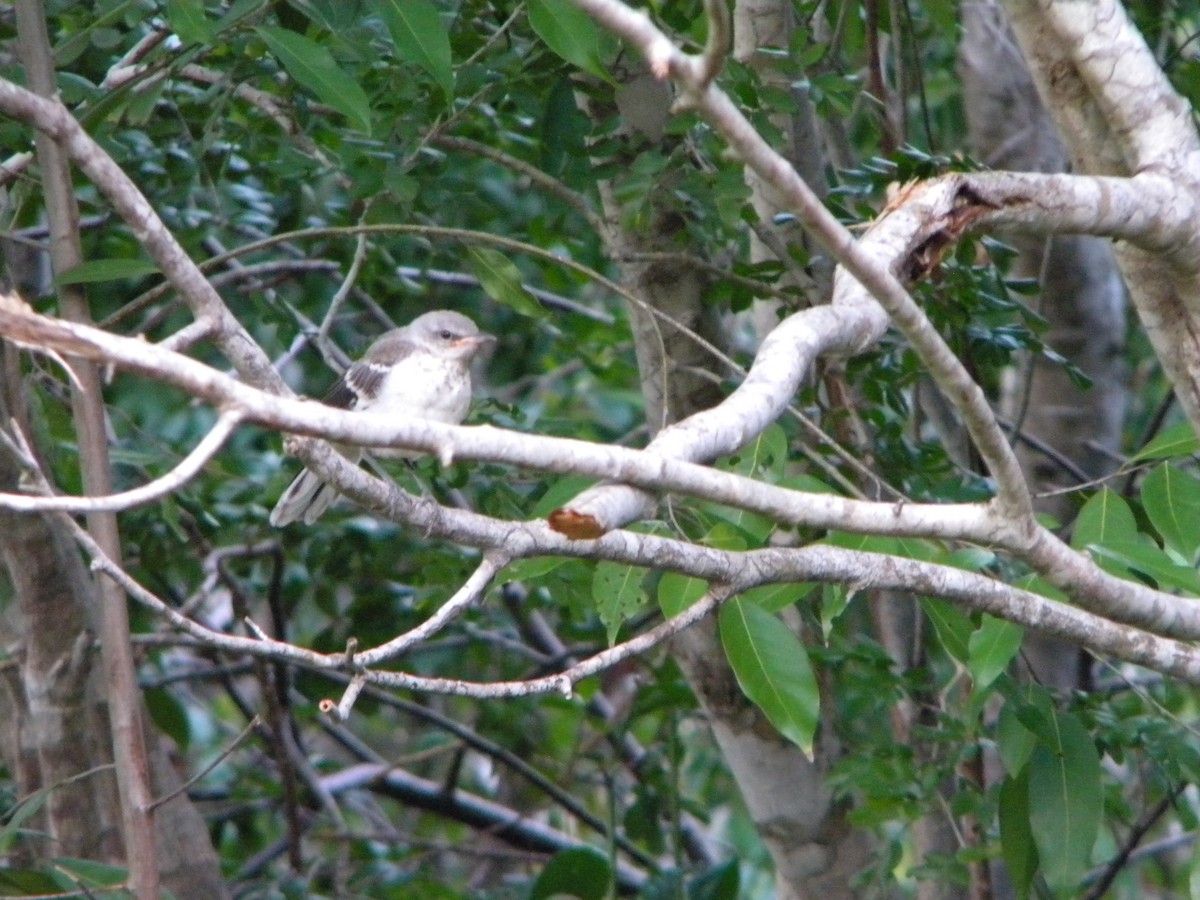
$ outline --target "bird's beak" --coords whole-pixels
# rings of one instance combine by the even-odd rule
[[[497,339],[495,336],[487,333],[479,333],[474,335],[462,337],[454,341],[453,344],[456,348],[461,347],[470,347],[477,350],[488,344],[495,343]]]

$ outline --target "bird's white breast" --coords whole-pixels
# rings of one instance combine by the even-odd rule
[[[358,408],[401,418],[417,417],[457,425],[466,417],[471,399],[470,380],[459,361],[442,359],[426,353],[415,353],[393,365],[383,379],[377,397]]]

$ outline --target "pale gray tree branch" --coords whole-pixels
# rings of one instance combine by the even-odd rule
[[[717,585],[685,612],[628,641],[600,653],[552,676],[516,682],[475,683],[457,679],[426,678],[401,672],[366,670],[361,673],[369,682],[400,689],[469,696],[481,699],[553,693],[571,694],[574,684],[632,656],[644,653],[703,618],[731,596],[761,584],[812,581],[849,585],[849,590],[900,589],[943,598],[1072,641],[1096,652],[1148,667],[1193,683],[1200,683],[1200,650],[1185,642],[1159,637],[965,570],[918,561],[818,545],[795,549],[776,548],[739,553],[715,550],[649,535],[615,532],[587,547],[584,542],[570,541],[532,523],[503,525],[493,539],[524,556],[551,554],[608,558],[632,564],[670,568],[697,563],[692,573]],[[286,660],[317,669],[344,669],[346,654],[318,654],[277,641],[242,639],[216,633],[189,622],[185,631],[220,649]],[[122,571],[106,563],[98,548],[88,547],[98,569],[120,580],[130,595],[160,611],[166,606]],[[460,510],[439,509],[438,515],[463,527],[493,528],[500,523]],[[371,477],[331,453],[331,458],[366,479]]]
[[[0,112],[19,120],[49,136],[64,150],[70,159],[100,190],[131,229],[135,237],[188,304],[196,318],[211,325],[213,339],[226,357],[247,381],[281,393],[288,390],[266,355],[232,314],[200,270],[185,252],[138,188],[102,147],[87,134],[60,101],[41,97],[4,79],[0,79]]]
[[[153,502],[179,490],[204,469],[221,449],[243,420],[242,414],[236,409],[227,409],[220,414],[211,429],[189,454],[166,474],[136,488],[103,496],[85,497],[0,493],[0,506],[23,512],[46,511],[62,511],[76,513],[118,512]]]
[[[1172,85],[1118,0],[1091,0],[1085,3],[1047,2],[1043,0],[1004,0],[1014,16],[1034,14],[1041,28],[1052,32],[1062,53],[1068,58],[1112,129],[1112,134],[1122,148],[1130,173],[1152,170],[1173,174],[1190,173],[1190,191],[1180,191],[1181,195],[1192,194],[1200,177],[1200,140],[1197,136],[1192,108]]]
[[[656,76],[673,78],[684,104],[705,117],[749,168],[776,190],[802,224],[825,245],[840,264],[832,306],[802,311],[789,318],[768,335],[748,379],[723,403],[662,431],[649,447],[664,456],[701,460],[729,453],[751,440],[779,415],[818,355],[831,352],[854,354],[871,346],[883,335],[887,322],[884,309],[921,357],[935,382],[957,409],[997,485],[998,500],[1009,515],[1034,525],[1028,490],[1015,457],[982,392],[905,289],[894,266],[918,248],[907,243],[930,226],[920,215],[935,185],[877,220],[860,244],[827,209],[784,157],[769,146],[720,87],[698,81],[696,59],[678,49],[645,15],[616,0],[575,0],[577,5],[618,36],[642,52]],[[645,514],[646,496],[628,489],[601,487],[578,498],[569,511],[579,520],[592,519],[601,530],[617,526]],[[774,354],[805,364],[789,377],[755,380],[756,371]]]
[[[33,154],[27,151],[16,153],[0,162],[0,187],[4,187],[18,179],[28,168],[33,160]]]
[[[1086,611],[1024,591],[976,573],[920,561],[817,545],[801,548],[772,548],[745,552],[725,551],[652,535],[617,531],[591,542],[569,540],[538,522],[504,523],[468,511],[443,508],[387,485],[383,502],[376,499],[380,482],[325,446],[308,463],[324,478],[338,470],[337,486],[358,499],[369,498],[377,509],[408,508],[401,517],[445,538],[510,554],[513,559],[547,555],[607,559],[636,566],[683,572],[711,583],[709,593],[685,612],[636,637],[551,676],[518,682],[480,683],[363,669],[353,653],[321,654],[271,638],[256,630],[257,638],[230,636],[195,623],[145,588],[108,557],[87,532],[67,517],[76,539],[92,559],[92,568],[115,580],[130,596],[167,620],[175,628],[217,650],[287,661],[317,670],[354,670],[369,682],[402,689],[486,698],[521,696],[554,692],[570,696],[576,683],[634,655],[643,653],[692,625],[734,594],[768,583],[816,581],[850,586],[848,590],[897,589],[940,597],[1066,639],[1097,652],[1200,684],[1200,650],[1188,644],[1116,623]]]
[[[1021,559],[1080,605],[1113,619],[1176,637],[1200,637],[1200,604],[1111,576],[1036,523],[1029,529],[995,501],[985,504],[885,504],[793,491],[642,450],[591,444],[577,440],[524,435],[492,427],[464,427],[419,420],[400,422],[382,416],[338,410],[324,405],[265,393],[189,358],[155,345],[35,314],[17,300],[0,298],[0,333],[32,346],[46,346],[85,358],[96,359],[174,385],[222,409],[237,409],[247,420],[296,434],[363,446],[412,449],[433,454],[446,461],[457,458],[517,465],[550,472],[608,478],[654,491],[672,491],[702,497],[771,516],[778,521],[851,531],[964,540],[1004,549]],[[303,461],[349,497],[398,521],[411,521],[430,532],[464,544],[508,550],[518,557],[540,552],[558,553],[572,542],[565,536],[552,550],[526,549],[519,532],[497,531],[516,544],[492,543],[485,527],[456,534],[446,523],[445,511],[422,513],[434,504],[416,500],[396,505],[401,492],[388,493],[391,504],[379,502],[379,482],[348,463],[338,467],[333,450],[319,445],[308,447],[295,442]],[[542,540],[543,523],[526,523],[522,527]],[[689,572],[710,580],[728,580],[723,569],[704,574]],[[582,544],[599,552],[604,542]],[[500,530],[508,526],[483,518]]]
[[[1078,4],[1035,0],[1002,0],[1038,88],[1058,126],[1078,171],[1094,174],[1138,176],[1153,173],[1168,180],[1174,188],[1174,207],[1166,214],[1170,222],[1191,220],[1193,227],[1182,231],[1172,245],[1157,253],[1119,243],[1113,248],[1139,318],[1190,422],[1200,432],[1200,313],[1195,298],[1200,296],[1200,234],[1195,209],[1200,200],[1200,142],[1190,105],[1175,91],[1120,3],[1106,0]]]

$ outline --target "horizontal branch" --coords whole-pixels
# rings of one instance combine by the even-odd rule
[[[397,421],[381,415],[341,411],[321,404],[267,394],[187,357],[155,345],[36,314],[18,300],[0,298],[0,333],[32,347],[44,347],[104,362],[177,386],[221,409],[234,409],[247,420],[297,434],[364,446],[412,449],[434,454],[446,462],[457,458],[517,465],[548,472],[608,478],[652,491],[670,491],[702,497],[768,515],[782,522],[863,532],[963,540],[1000,547],[1022,559],[1080,605],[1113,619],[1176,637],[1200,636],[1200,605],[1105,573],[1086,556],[1076,553],[1039,525],[1030,530],[1008,518],[996,504],[881,504],[789,490],[694,464],[663,458],[649,451],[599,445],[570,439],[525,435],[496,428],[451,426],[424,420]],[[422,516],[421,527],[429,533],[470,545],[514,552],[517,556],[540,552],[576,556],[555,542],[552,549],[524,550],[493,541],[486,525],[455,535],[443,513],[428,515],[379,502],[381,482],[328,453],[303,453],[304,461],[334,486],[366,506],[401,520]],[[522,523],[524,529],[539,528],[539,546],[545,548],[544,524]],[[719,575],[688,572],[710,580],[723,580]],[[601,542],[583,542],[589,552]]]
[[[1056,173],[974,172],[945,175],[962,186],[955,195],[963,206],[975,203],[981,210],[971,227],[976,231],[988,228],[1034,235],[1083,234],[1123,240],[1153,252],[1169,252],[1190,238],[1195,225],[1192,206],[1181,202],[1177,186],[1162,173],[1146,172],[1129,178]]]
[[[215,632],[180,614],[113,563],[84,530],[71,521],[74,536],[92,559],[93,568],[116,580],[129,595],[187,634],[219,650],[283,660],[317,670],[354,670],[369,682],[409,690],[487,698],[510,697],[556,692],[570,697],[576,684],[636,654],[644,653],[703,618],[730,596],[767,583],[819,582],[846,585],[852,590],[881,589],[901,590],[944,598],[1075,643],[1088,649],[1200,684],[1200,648],[1113,622],[1089,612],[1011,586],[979,574],[933,563],[819,545],[797,548],[773,548],[741,552],[720,550],[656,536],[617,531],[591,542],[571,541],[538,522],[503,523],[469,511],[448,509],[388,486],[386,500],[373,505],[405,504],[421,513],[409,517],[447,538],[465,537],[518,558],[549,556],[606,559],[649,568],[686,573],[714,584],[703,598],[681,614],[632,639],[593,656],[555,675],[525,681],[484,684],[454,679],[428,678],[395,671],[362,670],[348,653],[322,654],[265,637],[245,638]],[[376,485],[378,481],[325,446],[325,456],[332,465],[344,467],[343,482],[355,494],[354,480]],[[480,585],[472,585],[471,592],[482,594]]]

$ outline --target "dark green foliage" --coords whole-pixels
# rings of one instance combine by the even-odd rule
[[[221,296],[301,394],[322,397],[338,366],[387,328],[435,306],[463,309],[499,338],[469,422],[592,441],[643,444],[645,421],[625,302],[594,276],[622,277],[580,204],[707,266],[707,302],[716,314],[738,312],[774,292],[788,311],[825,300],[791,284],[788,270],[819,271],[822,251],[788,245],[785,259],[750,261],[749,233],[758,223],[740,163],[692,112],[670,119],[660,140],[622,132],[608,76],[630,53],[559,0],[209,2],[50,4],[62,100],[143,191],[186,251],[220,281]],[[148,709],[194,773],[217,758],[256,711],[275,715],[194,788],[228,878],[244,895],[435,897],[602,897],[623,866],[636,868],[643,898],[770,897],[769,863],[694,697],[662,647],[604,676],[616,709],[597,709],[598,678],[577,684],[576,694],[490,701],[386,691],[364,693],[346,726],[326,720],[316,706],[345,688],[325,674],[165,646],[163,623],[139,607],[132,614],[140,645]],[[1164,821],[1194,831],[1200,815],[1179,789],[1200,779],[1193,690],[1102,667],[1096,694],[1064,696],[1018,688],[1004,671],[1023,637],[1007,623],[932,599],[866,597],[849,585],[762,587],[727,605],[720,626],[738,679],[785,738],[820,754],[829,729],[841,746],[826,778],[850,824],[875,836],[875,861],[857,878],[862,897],[927,880],[961,887],[975,864],[1003,857],[1018,890],[1074,889],[1088,864],[1102,864],[1152,805],[1170,798]],[[426,621],[472,573],[480,555],[340,504],[316,525],[270,530],[265,513],[296,470],[274,434],[243,427],[200,476],[162,502],[121,514],[127,569],[149,589],[215,627],[246,635],[245,617],[270,634],[322,653],[374,646]],[[776,83],[731,60],[720,80],[761,134],[782,147],[781,119],[808,99],[863,163],[830,176],[829,208],[856,227],[877,216],[888,185],[981,167],[958,152],[964,131],[953,61],[957,3],[899,3],[883,30],[906,60],[904,140],[887,155],[876,100],[865,97],[867,29],[859,4],[795,2],[798,27]],[[555,557],[511,564],[480,603],[439,634],[383,666],[414,675],[494,682],[544,677],[687,608],[708,590],[697,578]],[[845,402],[817,378],[802,387],[795,404],[839,440],[861,425],[865,446],[823,443],[788,415],[719,468],[817,493],[861,483],[857,462],[912,501],[974,502],[992,495],[986,473],[955,463],[918,413],[925,369],[895,334],[828,375],[846,380]],[[1156,468],[1083,498],[1073,539],[1115,573],[1196,595],[1198,480],[1183,439],[1147,453]],[[1032,286],[1008,279],[1012,250],[989,238],[966,238],[913,291],[928,316],[992,398],[1012,364],[1029,354],[1067,366],[1042,339],[1046,325],[1024,300]],[[116,332],[162,340],[190,321],[96,189],[78,179],[88,266],[63,280],[85,284],[95,318]],[[876,536],[784,531],[765,517],[677,498],[646,530],[732,550],[757,549],[783,538],[933,561],[1016,581],[1021,568],[982,549]],[[167,473],[211,427],[215,413],[146,380],[119,374],[107,388],[118,489]],[[506,520],[543,519],[586,483],[488,464],[382,463],[402,488]],[[306,826],[299,872],[280,854],[288,836],[280,728],[289,729],[311,777],[379,761],[443,787],[443,806],[429,810],[370,781],[334,798],[341,822],[300,777],[295,798]],[[27,364],[29,396],[57,487],[81,492],[63,373],[40,358]],[[1200,94],[1194,49],[1195,3],[1129,4],[1185,98]],[[566,849],[502,843],[495,823],[468,825],[448,804],[455,794],[481,797],[572,837]],[[870,603],[919,602],[925,637],[903,672],[874,637]],[[973,844],[913,861],[913,823],[947,813],[980,826]],[[147,71],[119,87],[101,86],[112,67],[154,23],[166,22],[182,45],[150,52]],[[338,351],[326,360],[312,340],[354,258],[361,226],[369,226],[364,265],[329,331]],[[697,47],[706,38],[700,2],[651,2],[654,18]],[[12,185],[5,232],[39,223],[40,189],[32,177]],[[6,892],[68,890],[72,885],[6,869]],[[716,827],[718,859],[689,856],[686,830]],[[1081,809],[1097,820],[1093,831],[1056,845],[1063,819]],[[27,130],[0,119],[0,148],[29,147]],[[973,777],[994,747],[1005,773],[990,785]],[[263,91],[293,134],[237,90]],[[1057,773],[1074,779],[1055,806],[1041,803]],[[1188,872],[1165,863],[1157,879],[1177,890]],[[6,829],[21,819],[19,799],[3,792]],[[907,735],[894,727],[898,709],[919,710]],[[1133,421],[1153,422],[1154,382]],[[0,14],[0,48],[13,51],[16,33]],[[21,68],[6,55],[0,74],[21,83]],[[556,181],[559,191],[510,164],[514,160]],[[715,360],[710,370],[731,391],[737,382]],[[224,368],[210,344],[189,351]],[[587,307],[591,315],[570,311],[553,294]],[[467,887],[486,868],[486,893]],[[602,180],[617,210],[602,207]]]

